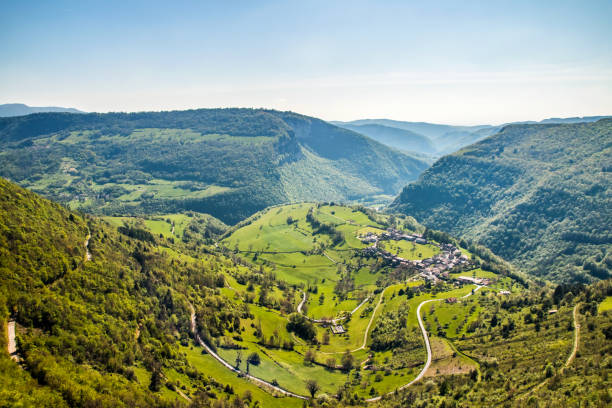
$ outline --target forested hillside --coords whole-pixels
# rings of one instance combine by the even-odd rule
[[[44,113],[0,120],[0,175],[71,207],[102,214],[132,214],[163,213],[192,210],[211,214],[229,223],[234,223],[269,205],[302,200],[352,200],[370,202],[389,200],[407,182],[414,179],[428,166],[426,162],[406,155],[349,130],[342,129],[317,119],[288,112],[244,109],[203,109],[188,111],[138,113],[82,114]]]
[[[191,347],[190,315],[192,305],[198,315],[204,314],[218,327],[224,327],[244,312],[236,305],[221,307],[225,298],[219,295],[218,288],[223,286],[230,273],[248,276],[248,269],[221,255],[211,255],[195,240],[183,244],[154,234],[133,224],[117,229],[102,221],[76,214],[0,178],[0,324],[2,328],[0,362],[0,399],[4,406],[41,406],[117,407],[186,406],[193,401],[195,407],[209,407],[218,399],[222,407],[229,406],[230,399],[241,399],[244,395],[254,403],[270,406],[276,399],[250,384],[238,379],[228,385],[225,377],[210,377],[210,366],[216,363]],[[19,365],[11,361],[6,353],[6,323],[9,318],[16,320]],[[185,395],[189,391],[191,402]]]
[[[593,123],[507,126],[498,134],[439,160],[414,183],[407,186],[391,206],[392,210],[410,214],[425,225],[478,241],[522,269],[536,275],[558,281],[586,281],[609,278],[612,271],[612,254],[610,250],[612,242],[612,198],[611,194],[612,120],[603,119]]]

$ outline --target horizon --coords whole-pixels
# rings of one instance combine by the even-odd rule
[[[87,114],[96,113],[100,114],[115,113],[155,113],[192,110],[211,109],[242,109],[265,110],[274,110],[282,112],[290,112],[323,120],[329,123],[338,122],[349,123],[362,120],[388,120],[400,122],[415,123],[425,123],[438,125],[457,126],[499,126],[523,122],[539,122],[550,119],[571,119],[576,118],[599,117],[605,118],[612,117],[612,114],[585,115],[565,116],[551,116],[538,119],[525,119],[512,122],[490,123],[483,122],[467,123],[431,122],[429,121],[398,119],[389,117],[362,117],[345,120],[328,120],[317,117],[292,110],[285,110],[263,107],[230,106],[218,107],[198,107],[179,109],[146,110],[124,111],[85,111],[74,106],[40,105],[32,105],[19,102],[9,102],[5,103],[0,103],[0,106],[5,105],[24,105],[30,108],[58,108],[73,109],[81,111],[77,113],[73,112],[48,112],[51,113],[64,113]]]
[[[222,5],[185,2],[171,7],[161,2],[124,3],[111,1],[100,5],[61,1],[50,4],[7,4],[1,17],[0,43],[5,51],[5,63],[0,68],[0,91],[6,100],[33,106],[66,106],[90,112],[179,110],[201,108],[246,107],[287,110],[329,121],[347,121],[370,117],[456,125],[495,124],[560,117],[607,116],[612,110],[612,46],[601,38],[611,38],[612,30],[606,18],[612,11],[610,2],[516,2],[511,5],[443,2],[434,6],[391,1],[383,3],[355,2],[268,2],[262,5],[245,2]]]

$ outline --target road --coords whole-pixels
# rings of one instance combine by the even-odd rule
[[[350,351],[353,352],[366,348],[368,334],[377,312],[384,299],[384,294],[388,287],[381,292],[381,294],[380,298],[372,314],[372,316],[365,331],[363,345],[358,348],[354,350]]]
[[[405,384],[396,390],[400,391],[408,387],[422,379],[426,372],[429,368],[431,364],[432,359],[432,355],[430,343],[428,335],[423,323],[420,311],[421,311],[422,306],[428,303],[433,302],[441,301],[446,299],[429,299],[431,300],[426,300],[420,303],[416,310],[417,315],[418,323],[422,333],[426,347],[427,355],[427,359],[425,365],[419,374],[413,380],[406,384]],[[462,298],[466,298],[470,296],[483,286],[478,286]],[[375,402],[381,399],[382,395],[374,398],[367,399],[366,402]],[[385,394],[388,395],[393,394],[395,391]]]
[[[192,305],[190,305],[191,313],[191,330],[196,340],[207,352],[228,369],[247,378],[251,379],[254,383],[262,388],[273,390],[283,395],[297,398],[305,400],[309,398],[293,393],[280,387],[246,373],[234,367],[224,360],[209,347],[200,337],[196,331],[196,322],[195,311]],[[427,359],[425,365],[418,375],[413,380],[397,389],[402,390],[421,380],[430,366],[432,361],[432,355],[430,341],[421,316],[421,307],[427,303],[441,301],[446,299],[429,299],[420,303],[416,311],[419,326],[422,332],[427,352]],[[367,343],[367,337],[371,326],[378,310],[384,299],[384,294],[388,287],[382,291],[378,304],[374,310],[365,332],[364,337],[364,341],[361,347],[351,351],[351,353],[365,348]],[[392,395],[395,390],[386,394],[365,400],[367,402],[375,402],[380,400],[383,395]],[[303,298],[298,307],[298,313],[301,309],[306,300],[306,295],[303,291]],[[477,287],[462,298],[467,298],[477,291],[483,286],[475,286]],[[337,354],[335,353],[320,353],[323,354]]]
[[[228,369],[249,379],[261,388],[275,391],[283,395],[305,400],[309,399],[307,397],[293,393],[278,386],[276,386],[266,381],[246,373],[234,367],[225,361],[204,342],[197,333],[196,328],[196,321],[195,310],[192,305],[190,305],[191,313],[191,330],[197,342],[215,359]]]
[[[337,264],[340,262],[336,261],[329,256],[326,252],[323,252],[323,255],[332,262],[332,263]]]

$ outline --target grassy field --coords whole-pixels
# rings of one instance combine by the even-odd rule
[[[228,370],[210,355],[201,353],[202,348],[194,347],[181,347],[181,351],[185,353],[189,362],[197,369],[201,372],[213,378],[217,381],[222,383],[231,384],[235,392],[239,395],[243,395],[245,391],[251,392],[254,400],[260,401],[262,407],[273,407],[284,408],[301,407],[302,404],[300,400],[286,397],[282,398],[277,398],[259,388],[255,385],[244,378],[240,378],[234,373]]]
[[[413,260],[417,260],[430,258],[441,252],[437,246],[429,244],[423,245],[408,241],[402,240],[400,241],[384,241],[379,243],[379,246],[396,255],[405,259]]]
[[[612,310],[612,296],[607,296],[600,304],[598,310],[599,313],[604,312],[610,310]]]
[[[431,292],[425,282],[414,275],[399,279],[390,277],[396,268],[380,262],[376,257],[361,257],[361,249],[367,246],[358,238],[368,232],[380,233],[387,228],[372,219],[381,219],[350,207],[302,203],[269,208],[257,214],[222,240],[221,245],[292,287],[269,290],[268,297],[280,302],[289,298],[295,309],[305,291],[308,297],[302,312],[313,319],[334,318],[351,311],[364,299],[370,299],[348,319],[340,321],[346,333],[333,334],[329,327],[314,323],[317,342],[310,344],[287,330],[289,310],[284,312],[250,302],[248,306],[251,317],[241,320],[239,338],[227,330],[224,336],[243,348],[240,352],[234,348],[219,348],[219,354],[232,365],[241,354],[240,368],[246,371],[246,355],[255,352],[260,355],[261,364],[248,367],[251,374],[302,395],[306,394],[305,381],[315,379],[321,387],[321,392],[331,394],[347,383],[353,393],[364,398],[390,392],[414,378],[424,363],[426,355],[416,316],[417,305],[426,300],[441,299],[424,307],[422,314],[429,331],[437,336],[434,347],[439,356],[435,371],[465,373],[478,366],[474,361],[454,348],[447,339],[460,338],[472,322],[480,318],[482,308],[474,295],[463,299],[477,286],[447,283]],[[389,313],[399,310],[406,311],[406,328],[420,345],[405,355],[397,355],[391,350],[376,352],[371,351],[372,332]],[[391,252],[408,259],[426,259],[441,251],[435,244],[420,245],[407,241],[385,241],[381,244]],[[345,351],[350,351],[357,365],[369,363],[388,368],[378,372],[365,370],[345,372],[323,366],[333,363],[337,368]],[[225,280],[231,288],[220,289],[224,296],[233,298],[239,304],[247,296],[245,286],[229,275]],[[265,340],[271,337],[281,342],[293,342],[294,350],[287,350],[263,345],[259,328]],[[463,275],[496,279],[494,274],[480,269],[451,276]],[[316,231],[306,217],[309,212],[320,225],[326,225],[327,232]],[[506,285],[512,287],[515,282],[498,279],[493,292]],[[459,303],[447,304],[442,300],[452,297],[460,298]],[[308,353],[313,353],[314,363],[306,363],[304,357]],[[331,242],[335,233],[341,233],[342,241]],[[348,279],[348,290],[341,289]],[[256,286],[252,293],[256,295],[259,290]]]

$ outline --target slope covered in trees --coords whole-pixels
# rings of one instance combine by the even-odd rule
[[[608,278],[612,271],[612,254],[610,250],[612,242],[612,200],[611,195],[612,119],[603,119],[593,123],[507,126],[498,134],[439,160],[414,183],[406,186],[390,208],[413,216],[425,225],[478,241],[525,271],[558,281],[588,281]]]
[[[288,112],[244,109],[204,109],[190,111],[94,114],[43,113],[13,118],[0,118],[0,175],[53,199],[87,211],[108,214],[165,213],[192,210],[211,214],[228,223],[234,223],[270,205],[299,200],[352,200],[369,202],[390,199],[407,182],[415,179],[429,164],[406,155],[361,135],[316,119]]]
[[[130,226],[130,235],[122,234],[105,222],[77,214],[0,178],[0,326],[4,328],[9,317],[17,322],[17,347],[21,368],[6,355],[6,330],[2,331],[0,362],[0,399],[5,406],[91,407],[95,406],[178,407],[191,404],[178,391],[189,394],[197,407],[210,407],[217,399],[223,408],[232,399],[247,398],[267,406],[276,406],[275,398],[239,379],[229,384],[222,381],[224,377],[210,377],[210,366],[215,367],[210,358],[190,349],[190,310],[192,304],[198,316],[205,315],[211,324],[202,319],[201,328],[207,332],[230,325],[243,312],[239,306],[219,295],[218,287],[222,287],[229,273],[247,273],[247,269],[221,255],[211,255],[198,242],[176,243],[145,231],[134,233],[138,224]],[[92,258],[86,257],[85,239],[90,234],[87,246]],[[292,402],[278,402],[291,407]]]

